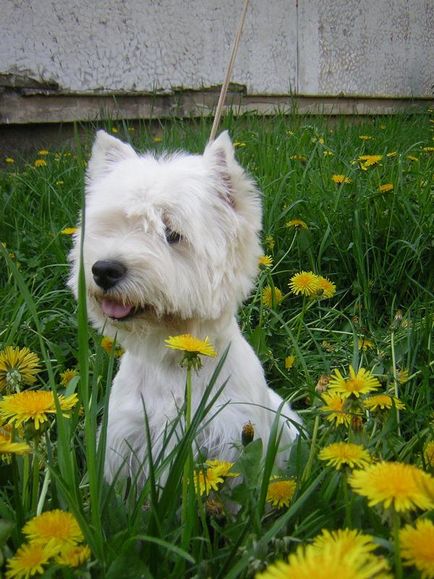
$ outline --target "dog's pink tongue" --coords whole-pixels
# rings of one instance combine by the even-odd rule
[[[102,310],[104,314],[111,318],[120,319],[124,318],[130,314],[133,309],[133,305],[123,305],[119,303],[106,298],[102,302]]]

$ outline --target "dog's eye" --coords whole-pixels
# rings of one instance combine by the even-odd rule
[[[165,235],[167,242],[171,245],[175,244],[181,241],[182,237],[181,234],[171,230],[168,226],[167,228],[166,226]]]

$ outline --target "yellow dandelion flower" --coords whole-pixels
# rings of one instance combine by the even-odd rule
[[[8,346],[0,353],[0,390],[5,389],[9,391],[18,386],[25,385],[33,385],[36,381],[36,376],[39,372],[41,368],[38,356],[25,347],[21,349]]]
[[[434,483],[432,477],[413,465],[396,462],[381,462],[369,466],[364,470],[353,471],[348,480],[350,485],[355,492],[367,498],[369,506],[380,504],[385,508],[393,506],[396,511],[407,511],[417,509],[434,509],[434,502],[425,487],[429,487]]]
[[[352,183],[352,180],[348,177],[342,174],[336,174],[331,177],[331,178],[335,184],[347,184]]]
[[[336,292],[336,285],[327,278],[322,276],[317,276],[317,288],[316,292],[318,297],[325,298],[330,298],[334,296]]]
[[[369,349],[373,349],[374,347],[374,342],[371,340],[367,338],[363,337],[358,339],[358,349],[361,350],[365,351]]]
[[[368,135],[359,135],[359,139],[360,139],[364,141],[373,140],[373,137]]]
[[[324,150],[323,152],[323,156],[334,156],[334,153],[330,150]]]
[[[307,157],[303,155],[297,154],[290,156],[290,159],[293,160],[299,161],[303,163],[304,163],[307,161]]]
[[[104,336],[101,341],[101,346],[108,354],[112,354],[113,353],[115,357],[119,357],[123,355],[124,354],[124,350],[117,342],[115,346],[114,344],[114,340],[110,337],[108,336]]]
[[[260,257],[258,261],[259,265],[269,268],[270,267],[272,267],[273,263],[273,259],[272,257],[267,255],[264,255]]]
[[[43,167],[47,166],[47,163],[45,159],[36,159],[34,162],[34,167],[39,168],[39,167]]]
[[[275,245],[275,240],[273,236],[271,235],[267,235],[264,242],[266,247],[271,251],[274,249]]]
[[[326,419],[330,422],[335,424],[335,426],[343,425],[348,427],[351,423],[354,415],[347,410],[347,399],[340,394],[335,392],[323,394],[322,399],[326,404],[319,409],[326,414]]]
[[[0,428],[0,455],[8,455],[15,454],[20,455],[27,454],[31,452],[31,447],[27,443],[23,442],[17,442],[12,440],[12,433],[4,428]]]
[[[44,545],[31,543],[29,544],[24,544],[19,548],[14,556],[7,561],[7,570],[5,575],[6,579],[27,579],[35,574],[44,575],[44,567],[48,564],[50,559],[56,555],[57,550],[53,545],[49,544]]]
[[[41,156],[45,156],[49,155],[49,151],[46,149],[42,149],[38,151],[38,155]]]
[[[0,418],[8,423],[18,427],[29,421],[32,421],[36,430],[38,430],[41,424],[48,420],[48,414],[56,414],[56,409],[53,392],[40,390],[38,391],[26,391],[11,395],[5,396],[0,402]],[[66,413],[70,411],[78,402],[77,394],[66,397],[59,395],[58,399],[61,411]]]
[[[285,357],[284,363],[285,369],[290,369],[294,366],[296,359],[296,357],[292,355],[288,355],[290,356]]]
[[[116,127],[112,127],[111,130],[111,131],[113,134],[117,134],[119,131]]]
[[[389,568],[386,560],[366,552],[366,548],[355,546],[346,552],[335,544],[331,543],[320,549],[312,545],[301,545],[294,554],[289,555],[287,562],[283,561],[278,561],[269,566],[264,572],[255,575],[255,579],[337,579],[384,579],[390,576],[385,573]]]
[[[76,519],[71,513],[63,511],[59,509],[55,509],[34,517],[25,524],[23,528],[23,533],[32,544],[39,544],[43,545],[49,542],[54,545],[60,550],[65,547],[76,545],[84,540],[83,535]]]
[[[349,377],[346,382],[346,392],[355,394],[357,397],[359,393],[367,393],[381,386],[379,380],[374,376],[370,372],[370,371],[360,367],[356,373],[352,366],[349,366]]]
[[[393,190],[394,188],[394,187],[393,183],[387,183],[383,184],[378,187],[378,191],[382,193],[388,192]]]
[[[73,369],[68,369],[66,370],[60,374],[60,382],[62,386],[67,386],[71,380],[77,376],[78,376],[78,374],[77,370]]]
[[[262,303],[267,307],[271,308],[279,305],[282,301],[283,295],[280,289],[274,286],[267,286],[263,288],[261,295]]]
[[[341,553],[345,554],[350,552],[355,549],[368,555],[378,547],[373,541],[373,537],[359,532],[358,530],[348,529],[341,529],[334,531],[323,529],[320,535],[316,536],[312,544],[314,548],[321,550],[325,548],[329,545],[333,546]]]
[[[238,477],[240,473],[235,473],[231,471],[234,463],[233,462],[218,460],[217,458],[212,460],[207,460],[206,463],[208,469],[213,469],[218,476],[233,478]]]
[[[63,549],[56,558],[56,562],[60,565],[66,566],[74,568],[79,567],[89,559],[91,555],[91,551],[87,545],[73,545],[75,546],[70,546]]]
[[[305,230],[309,229],[307,224],[304,221],[300,219],[293,219],[288,221],[285,225],[288,228],[293,228],[297,230],[305,229],[303,230]]]
[[[360,155],[359,160],[369,164],[370,165],[375,165],[380,162],[383,157],[383,155]]]
[[[405,404],[396,397],[391,396],[387,394],[379,394],[365,398],[362,403],[365,408],[371,411],[379,410],[391,409],[393,406],[400,410],[405,409]]]
[[[210,357],[215,357],[217,354],[207,336],[203,341],[194,337],[190,334],[182,334],[184,335],[171,336],[165,340],[166,347],[171,349],[178,350],[195,354],[199,354]]]
[[[13,164],[15,163],[15,159],[11,158],[12,157],[8,157],[6,158],[5,159],[5,163],[8,164]]]
[[[330,378],[330,379],[329,383],[330,387],[338,389],[338,391],[342,391],[345,387],[346,379],[342,374],[339,369],[334,369]]]
[[[434,152],[434,147],[430,146],[426,146],[428,147],[424,147],[421,149],[425,152],[431,153]]]
[[[434,440],[429,440],[425,445],[423,450],[423,454],[424,460],[428,468],[434,469]]]
[[[246,142],[236,141],[232,143],[235,148],[243,148],[247,146]]]
[[[342,467],[347,466],[351,468],[362,468],[371,462],[371,458],[367,450],[362,446],[357,444],[342,442],[336,442],[324,447],[319,454],[319,459],[326,461],[328,465],[333,467],[338,470]]]
[[[62,229],[60,233],[63,235],[73,235],[77,233],[78,232],[78,228],[76,227],[67,227],[67,228]]]
[[[164,139],[160,136],[154,136],[153,138],[153,142],[156,143],[161,143],[163,140]]]
[[[318,276],[310,271],[307,272],[303,271],[298,273],[291,277],[289,284],[290,291],[296,295],[300,294],[304,296],[312,296],[316,294],[318,290]]]
[[[398,156],[398,152],[396,151],[392,151],[388,153],[387,152],[386,157],[390,158],[394,158],[394,157]]]
[[[349,376],[346,380],[342,375],[339,370],[336,369],[332,375],[329,386],[336,392],[340,393],[343,397],[348,397],[352,395],[358,397],[362,394],[365,394],[370,392],[381,386],[377,378],[368,371],[361,367],[356,373],[351,365],[349,368]]]
[[[415,156],[411,155],[407,155],[407,159],[414,162],[418,162],[419,160],[419,158]]]
[[[434,523],[428,519],[422,519],[417,521],[415,527],[411,525],[406,525],[400,532],[400,541],[401,555],[404,560],[404,564],[408,566],[414,566],[417,570],[421,572],[423,579],[434,578]]]
[[[223,475],[217,470],[211,467],[202,467],[204,468],[196,469],[194,473],[194,483],[195,489],[197,494],[203,495],[204,494],[208,495],[212,490],[217,491],[219,487],[224,481]]]
[[[297,485],[295,481],[291,479],[287,479],[285,480],[271,480],[269,484],[266,497],[266,501],[276,508],[288,507],[295,493]]]
[[[358,160],[360,164],[360,166],[363,170],[367,170],[370,167],[378,165],[381,160],[382,160],[383,156],[381,155],[363,155],[358,157]]]

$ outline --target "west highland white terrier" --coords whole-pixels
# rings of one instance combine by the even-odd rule
[[[280,465],[288,459],[290,445],[298,434],[299,417],[266,383],[261,365],[252,348],[242,336],[236,318],[237,310],[250,293],[258,270],[258,259],[262,253],[259,238],[262,213],[259,191],[235,159],[233,145],[226,131],[208,145],[202,156],[187,153],[138,155],[131,146],[99,130],[94,144],[87,172],[83,259],[90,321],[101,331],[116,338],[125,350],[110,393],[105,468],[105,477],[110,483],[117,477],[146,477],[147,444],[151,445],[154,458],[162,451],[165,444],[173,448],[176,436],[165,442],[166,428],[179,414],[184,402],[185,369],[180,367],[182,352],[166,348],[165,341],[170,335],[189,334],[201,339],[208,338],[220,356],[203,359],[203,367],[193,375],[193,412],[197,407],[222,354],[229,348],[216,388],[227,381],[205,425],[197,433],[196,448],[206,448],[209,458],[234,460],[243,425],[250,421],[266,446],[277,412],[282,426]],[[77,298],[81,237],[78,233],[71,253],[72,271],[69,283]],[[144,414],[146,410],[151,440],[147,440]]]

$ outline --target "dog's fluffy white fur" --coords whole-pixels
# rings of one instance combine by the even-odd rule
[[[297,436],[300,419],[266,383],[261,365],[253,350],[241,334],[236,318],[237,310],[252,288],[257,272],[260,248],[261,210],[260,196],[254,184],[235,159],[233,146],[226,131],[207,146],[203,155],[180,153],[157,157],[152,154],[138,155],[130,146],[100,130],[95,141],[87,172],[83,258],[90,320],[99,330],[116,337],[125,350],[110,394],[105,475],[109,482],[117,476],[144,476],[148,442],[155,458],[163,445],[165,428],[178,414],[184,400],[185,370],[180,367],[181,352],[168,349],[163,342],[170,336],[187,333],[202,339],[208,337],[220,356],[230,346],[217,386],[228,380],[212,412],[215,416],[198,435],[197,446],[206,448],[209,456],[230,460],[234,458],[243,425],[249,421],[254,425],[255,433],[266,445],[276,413],[280,409],[283,428],[281,443],[281,465],[288,457],[288,447]],[[203,358],[203,368],[193,376],[193,411],[197,406],[219,360],[218,358]],[[72,265],[70,285],[77,297],[81,238],[81,232],[76,237],[71,256]],[[151,440],[146,439],[144,407],[149,421]]]

